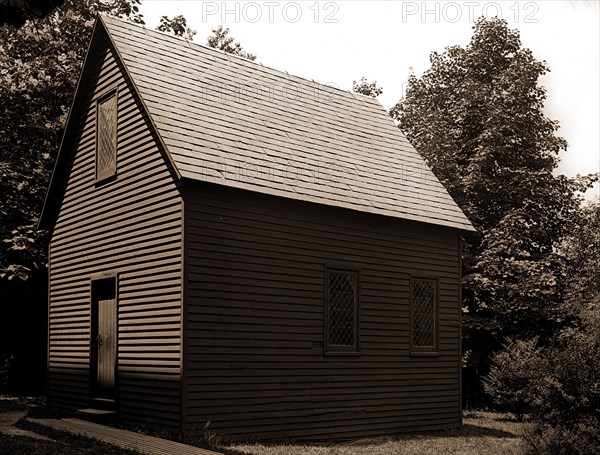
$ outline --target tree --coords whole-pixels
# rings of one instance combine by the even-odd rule
[[[544,341],[564,323],[561,303],[564,297],[566,263],[558,248],[562,239],[568,234],[579,213],[581,201],[574,193],[585,190],[598,176],[571,179],[553,176],[560,152],[566,149],[567,142],[557,135],[558,122],[548,119],[543,111],[547,91],[537,82],[549,69],[546,62],[536,60],[530,50],[522,47],[518,30],[509,29],[505,20],[480,18],[475,24],[472,39],[466,47],[450,46],[442,53],[431,53],[431,67],[420,77],[410,76],[405,97],[390,112],[403,132],[420,153],[476,228],[475,234],[465,236],[463,266],[464,350],[473,352],[478,360],[478,374],[484,371],[491,351],[499,347],[504,336],[528,337],[538,334]]]
[[[563,242],[560,248],[566,259],[566,272],[567,280],[565,304],[569,313],[579,313],[587,310],[600,311],[598,299],[600,295],[600,200],[583,207],[577,222]]]
[[[495,402],[516,414],[528,414],[535,425],[525,436],[525,443],[528,453],[537,454],[554,453],[595,454],[600,452],[600,421],[598,413],[600,406],[600,201],[583,208],[559,248],[565,261],[565,295],[563,305],[565,324],[547,343],[539,344],[536,339],[508,343],[503,350],[492,356],[493,363],[490,373],[485,379],[486,389]]]
[[[564,238],[578,225],[581,200],[574,196],[575,191],[584,191],[595,178],[571,179],[546,175],[537,182],[523,180],[523,189],[529,195],[509,211],[493,226],[483,231],[480,244],[473,243],[470,250],[477,253],[471,259],[471,269],[467,269],[465,284],[476,293],[477,299],[470,309],[471,313],[491,317],[500,336],[510,335],[530,337],[536,335],[551,337],[564,323],[569,316],[565,314],[563,304],[568,283],[566,257],[560,247]]]
[[[65,0],[61,6],[42,19],[28,20],[19,28],[6,24],[0,27],[0,154],[0,190],[3,197],[0,203],[0,280],[27,279],[33,271],[44,267],[46,238],[35,229],[42,206],[51,171],[58,149],[68,110],[72,101],[78,77],[90,37],[95,17],[100,13],[106,13],[135,22],[144,23],[138,8],[141,0]]]
[[[218,49],[228,53],[240,56],[252,61],[256,60],[256,55],[249,53],[244,50],[239,42],[234,43],[234,38],[228,35],[230,31],[229,27],[224,29],[222,25],[217,26],[219,27],[212,28],[213,35],[209,36],[207,39],[207,45],[212,48]]]
[[[505,20],[480,18],[474,26],[474,34],[467,48],[449,46],[443,54],[431,53],[431,68],[420,77],[410,76],[406,96],[392,109],[391,114],[477,229],[477,234],[467,239],[464,273],[468,288],[466,305],[472,314],[488,314],[494,318],[494,325],[505,334],[529,329],[538,330],[548,321],[552,304],[561,299],[560,260],[554,248],[567,231],[581,204],[572,192],[582,183],[553,175],[559,152],[567,147],[566,141],[556,135],[559,124],[542,113],[547,90],[538,84],[539,77],[549,71],[546,62],[536,60],[530,50],[522,47],[518,31],[509,29]]]
[[[167,16],[162,16],[160,20],[160,24],[157,28],[157,30],[165,32],[174,34],[176,36],[183,37],[187,41],[192,41],[197,32],[193,30],[187,26],[187,21],[183,15],[179,15],[172,18],[170,18]]]
[[[51,12],[54,8],[63,4],[65,0],[0,0],[0,25],[9,24],[17,27],[23,25],[26,20],[40,18],[45,16]]]
[[[353,81],[353,91],[356,93],[360,93],[364,95],[369,96],[373,98],[376,98],[383,93],[383,89],[381,87],[377,86],[377,82],[375,81],[369,83],[365,77],[362,77],[360,83]]]

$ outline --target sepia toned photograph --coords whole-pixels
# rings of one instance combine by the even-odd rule
[[[0,454],[345,455],[597,455],[600,451],[600,3],[596,1],[349,1],[0,0]]]

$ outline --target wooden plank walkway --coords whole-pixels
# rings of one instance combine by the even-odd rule
[[[34,423],[57,430],[81,435],[119,446],[128,449],[133,450],[150,455],[222,455],[220,453],[164,439],[90,422],[72,418],[60,419],[37,419],[29,418],[28,420]]]

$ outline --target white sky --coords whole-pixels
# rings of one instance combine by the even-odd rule
[[[540,81],[547,89],[546,116],[561,123],[559,134],[569,142],[569,149],[562,154],[558,172],[570,176],[600,171],[600,75],[599,71],[600,5],[599,0],[587,1],[350,1],[204,1],[142,0],[142,10],[147,28],[156,28],[161,16],[184,15],[190,27],[198,32],[193,41],[204,45],[212,27],[222,24],[231,29],[230,34],[248,51],[257,55],[259,63],[319,82],[333,84],[344,89],[351,89],[353,81],[365,76],[369,81],[376,80],[385,92],[378,98],[386,109],[392,107],[402,95],[411,68],[418,77],[429,67],[429,54],[433,51],[443,52],[446,46],[457,44],[465,46],[471,38],[473,21],[482,15],[502,17],[520,31],[523,45],[531,49],[537,59],[547,61],[552,71]],[[600,198],[600,188],[597,184],[587,198]]]

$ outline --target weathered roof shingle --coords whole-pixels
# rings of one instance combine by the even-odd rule
[[[395,217],[471,230],[471,224],[413,147],[409,143],[380,104],[374,99],[316,83],[234,56],[130,23],[104,16],[102,20],[154,123],[181,177],[296,199]]]

